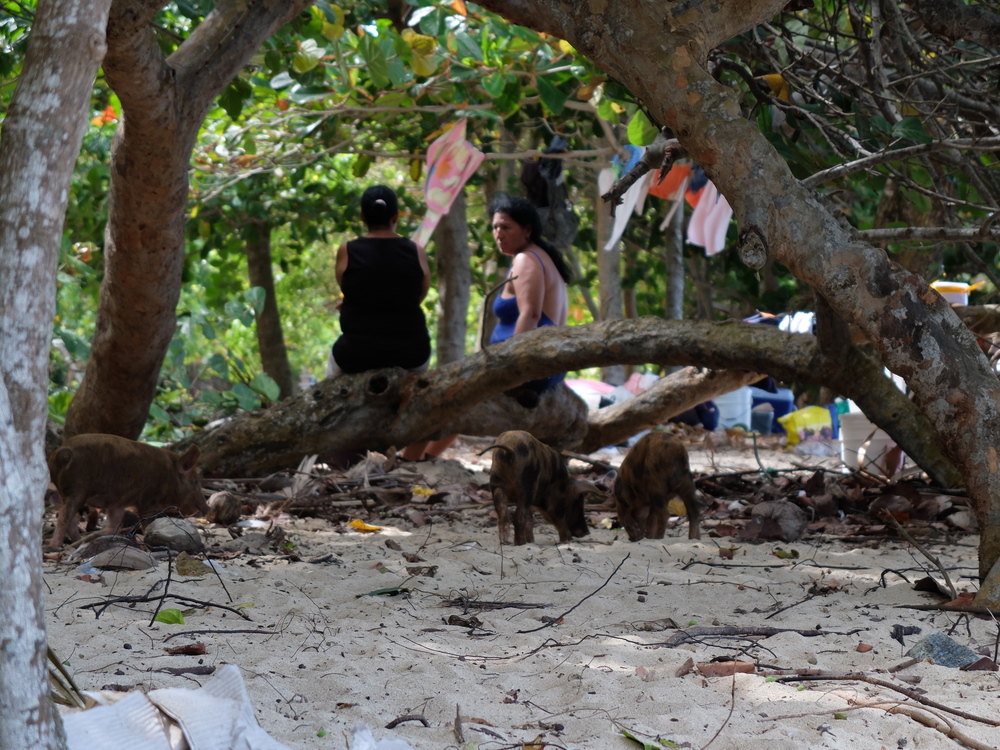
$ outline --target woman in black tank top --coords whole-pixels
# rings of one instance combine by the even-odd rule
[[[342,334],[332,347],[327,369],[327,377],[397,366],[412,370],[426,369],[430,355],[430,341],[421,304],[429,288],[431,274],[424,249],[395,233],[399,205],[395,194],[389,187],[378,185],[366,189],[361,200],[362,217],[368,230],[365,236],[341,245],[337,252],[336,277],[343,293],[340,318]]]

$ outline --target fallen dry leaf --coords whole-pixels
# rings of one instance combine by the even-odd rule
[[[752,663],[735,661],[721,662],[698,663],[696,666],[697,671],[702,675],[706,677],[722,677],[731,676],[737,673],[752,673],[756,670]]]
[[[169,655],[205,655],[207,652],[205,645],[199,641],[195,643],[164,649]]]

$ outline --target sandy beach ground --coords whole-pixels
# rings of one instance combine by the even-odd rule
[[[356,722],[368,724],[377,738],[400,737],[418,750],[455,747],[612,749],[638,747],[622,730],[655,747],[782,750],[786,748],[945,748],[959,745],[945,731],[965,737],[964,746],[1000,748],[1000,727],[950,713],[951,708],[996,722],[1000,717],[1000,679],[997,672],[967,671],[920,662],[891,673],[911,646],[934,631],[946,633],[963,646],[994,652],[1000,630],[989,620],[904,607],[942,601],[912,588],[929,564],[906,541],[884,537],[844,539],[811,532],[793,544],[710,537],[711,517],[700,541],[689,541],[683,521],[663,539],[630,543],[621,529],[601,528],[599,511],[589,537],[560,545],[552,527],[538,519],[535,544],[501,547],[483,485],[490,462],[460,443],[439,473],[428,464],[407,465],[408,470],[427,473],[447,512],[373,518],[360,507],[345,506],[344,515],[381,528],[367,533],[330,518],[278,517],[287,542],[281,553],[243,554],[218,560],[221,575],[171,576],[168,593],[208,603],[207,608],[167,602],[184,612],[184,624],[150,623],[157,602],[105,604],[112,598],[162,592],[168,565],[145,571],[112,571],[81,577],[80,564],[45,562],[46,602],[50,643],[83,690],[197,687],[210,678],[183,670],[234,664],[241,669],[258,722],[273,738],[294,749],[346,748]],[[938,534],[924,540],[963,590],[975,590],[977,536]],[[757,467],[751,450],[721,452],[691,451],[695,471]],[[779,670],[823,670],[837,675],[863,671],[886,685],[847,679],[774,681],[766,675]],[[720,657],[753,664],[751,673],[708,676]],[[770,448],[761,454],[767,466],[789,466],[789,454]],[[203,655],[169,655],[165,648],[204,643]],[[226,528],[204,528],[207,543],[230,541]],[[893,638],[894,625],[921,629],[899,641]],[[750,635],[751,628],[775,628],[771,635]],[[778,549],[797,552],[797,557],[777,557]]]

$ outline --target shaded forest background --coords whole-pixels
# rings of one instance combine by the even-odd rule
[[[522,171],[536,169],[540,151],[558,135],[568,150],[561,164],[566,198],[578,227],[564,244],[577,273],[572,287],[570,325],[648,315],[702,320],[811,309],[817,306],[811,287],[798,281],[779,262],[769,261],[758,271],[745,266],[734,251],[736,222],[727,233],[727,251],[707,258],[702,248],[683,241],[692,208],[688,204],[663,226],[672,204],[649,196],[612,253],[600,250],[611,228],[608,208],[599,197],[597,172],[622,157],[627,144],[647,145],[657,132],[641,102],[566,43],[464,4],[315,4],[264,44],[210,106],[199,130],[190,165],[179,317],[156,386],[143,438],[170,443],[227,413],[259,408],[322,376],[327,349],[338,334],[333,267],[335,246],[361,231],[359,197],[365,187],[379,181],[397,189],[404,203],[400,232],[415,231],[423,214],[423,162],[428,144],[460,116],[469,119],[469,139],[487,154],[429,248],[436,277],[425,306],[432,329],[444,326],[436,341],[435,364],[475,351],[482,327],[482,302],[486,292],[503,276],[487,225],[486,204],[496,190],[525,194]],[[937,133],[919,116],[893,122],[853,101],[848,81],[835,77],[821,83],[816,72],[795,63],[820,37],[845,64],[865,54],[851,33],[851,6],[825,3],[777,16],[769,25],[732,39],[712,54],[716,78],[740,92],[745,109],[793,168],[804,177],[842,163],[843,139],[856,139],[869,148],[899,149],[931,144]],[[905,168],[878,164],[823,185],[837,209],[855,228],[900,230],[880,242],[892,258],[929,279],[985,280],[977,303],[996,299],[994,242],[916,241],[902,229],[986,220],[988,203],[963,198],[977,181],[956,169],[940,175],[926,162]],[[61,423],[85,373],[103,280],[112,140],[122,117],[121,101],[101,74],[92,93],[92,116],[74,176],[59,265],[57,309],[51,358],[50,417]],[[32,4],[8,3],[0,26],[0,74],[15,80],[33,15]],[[168,53],[204,18],[208,4],[180,3],[165,6],[155,17],[157,42]],[[950,53],[955,57],[978,58],[984,72],[992,70],[987,55],[973,47]],[[619,366],[583,373],[621,383],[627,371]],[[458,263],[469,272],[449,283],[440,274]],[[962,69],[972,82],[981,72],[965,59]]]

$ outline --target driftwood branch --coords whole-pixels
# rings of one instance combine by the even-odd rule
[[[917,702],[929,707],[960,717],[992,726],[1000,726],[1000,720],[980,716],[953,708],[924,696],[921,691],[893,682],[879,678],[864,672],[840,673],[834,673],[821,670],[793,670],[791,674],[783,670],[773,670],[760,673],[761,677],[774,677],[778,682],[801,681],[860,681],[900,693]]]
[[[515,337],[426,374],[389,369],[326,380],[266,410],[237,415],[215,429],[200,433],[173,446],[177,451],[196,443],[201,450],[201,467],[207,476],[245,476],[297,464],[303,455],[346,449],[385,449],[422,440],[454,425],[475,406],[495,397],[513,413],[516,401],[501,394],[523,382],[558,372],[616,364],[698,365],[706,368],[766,372],[781,380],[826,385],[855,400],[872,420],[901,444],[909,456],[943,486],[956,486],[955,472],[936,447],[934,433],[917,408],[882,375],[881,366],[859,355],[837,360],[823,356],[813,335],[787,334],[769,326],[665,320],[649,317],[571,327],[547,327]]]

